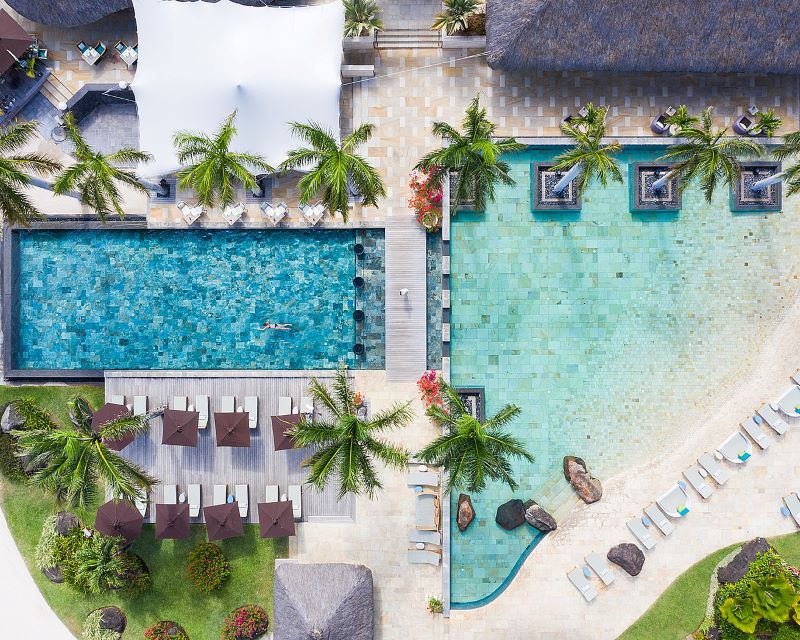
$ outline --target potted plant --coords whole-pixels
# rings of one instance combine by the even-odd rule
[[[365,50],[373,48],[374,33],[383,29],[383,22],[378,16],[380,9],[374,0],[344,0],[345,12],[344,37],[343,46],[345,50]]]
[[[782,125],[782,120],[774,114],[774,109],[770,108],[765,112],[760,110],[756,115],[756,124],[754,128],[754,135],[764,136],[769,138],[773,137],[775,133]]]
[[[411,176],[409,184],[413,194],[409,201],[409,207],[414,210],[418,223],[430,233],[440,231],[442,224],[442,188],[433,171],[414,171]]]
[[[689,113],[688,108],[682,104],[676,110],[674,114],[666,118],[665,122],[670,126],[670,134],[674,136],[684,129],[691,128],[699,122],[699,118]]]
[[[486,48],[486,19],[484,6],[480,4],[478,0],[443,0],[443,11],[437,15],[434,23],[431,28],[442,31],[442,48]]]

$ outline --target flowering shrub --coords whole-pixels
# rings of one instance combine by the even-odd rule
[[[144,637],[148,640],[190,640],[184,629],[176,623],[171,621],[161,621],[144,631]]]
[[[201,543],[189,553],[188,564],[189,577],[194,586],[203,592],[208,593],[221,587],[230,574],[230,567],[228,562],[221,550],[218,546],[210,543]]]
[[[409,186],[414,194],[408,203],[415,212],[418,223],[429,232],[434,232],[440,230],[442,223],[442,186],[432,176],[432,172],[412,172]]]
[[[266,633],[268,629],[268,619],[267,612],[262,608],[256,605],[244,605],[231,613],[225,618],[220,638],[223,640],[252,640]]]
[[[427,370],[420,378],[417,383],[418,388],[420,392],[422,400],[426,408],[434,405],[439,406],[443,406],[443,401],[440,390],[438,374],[433,370]]]

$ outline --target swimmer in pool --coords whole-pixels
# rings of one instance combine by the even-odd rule
[[[292,323],[278,323],[278,324],[267,321],[262,327],[257,330],[262,331],[269,329],[274,330],[292,330]]]

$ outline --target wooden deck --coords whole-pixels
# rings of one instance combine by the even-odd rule
[[[122,451],[124,455],[161,480],[150,499],[146,520],[151,522],[154,515],[153,503],[163,501],[163,484],[177,484],[179,493],[186,493],[189,484],[202,484],[201,502],[203,507],[212,504],[213,484],[227,484],[229,494],[233,494],[235,484],[249,484],[249,512],[245,522],[258,522],[256,503],[265,501],[265,487],[269,484],[278,484],[281,495],[286,494],[288,485],[302,484],[302,521],[354,521],[354,500],[349,496],[338,502],[336,486],[331,485],[320,493],[304,483],[308,471],[301,467],[301,461],[310,454],[308,450],[274,451],[270,417],[277,413],[278,397],[291,395],[294,406],[299,406],[300,396],[307,396],[308,381],[312,375],[320,379],[331,379],[331,371],[107,371],[105,375],[105,396],[124,395],[127,404],[132,404],[134,395],[148,395],[148,410],[171,404],[173,396],[187,396],[189,404],[194,404],[195,395],[208,395],[210,399],[209,427],[201,431],[197,448],[161,445],[162,423],[160,418],[153,419],[150,437],[138,439]],[[242,406],[245,396],[258,396],[258,427],[251,431],[251,446],[247,448],[217,447],[212,414],[220,409],[221,396],[234,396],[237,407]],[[194,521],[202,522],[202,515]]]

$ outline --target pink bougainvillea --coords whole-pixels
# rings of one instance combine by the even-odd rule
[[[421,395],[421,398],[426,407],[434,406],[443,406],[443,402],[439,386],[439,380],[437,372],[433,370],[429,370],[424,373],[417,382],[417,385]]]
[[[426,172],[412,172],[409,184],[413,194],[408,203],[410,208],[414,210],[418,223],[429,232],[434,232],[440,230],[442,223],[442,191],[441,184],[432,177],[432,171]]]

